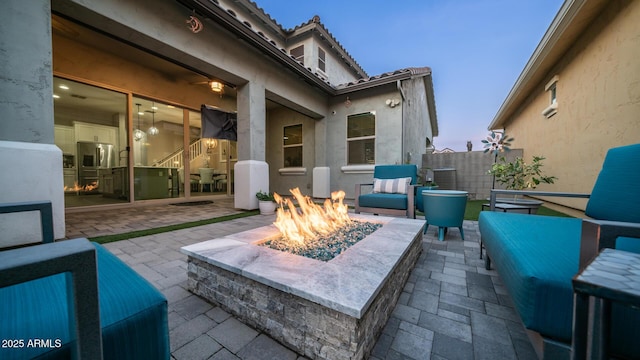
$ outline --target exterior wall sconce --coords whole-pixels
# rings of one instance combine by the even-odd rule
[[[385,102],[387,106],[391,107],[389,108],[394,108],[396,106],[400,104],[400,100],[396,99],[387,99]]]
[[[187,26],[193,33],[197,33],[203,30],[203,25],[201,21],[196,17],[192,15],[186,20]]]
[[[347,108],[349,108],[351,105],[352,104],[348,96],[347,95],[346,101],[345,99],[344,106]]]

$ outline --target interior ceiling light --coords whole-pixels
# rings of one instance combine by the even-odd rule
[[[218,93],[222,93],[224,85],[222,83],[215,81],[210,81],[210,83],[209,84],[212,91]]]
[[[134,130],[134,139],[135,141],[139,141],[143,138],[144,134],[145,133],[141,130],[140,129],[140,108],[141,104],[140,103],[136,103],[136,105],[138,109],[138,118],[137,129]]]
[[[153,136],[153,135],[157,135],[159,132],[158,128],[156,127],[155,126],[155,110],[153,110],[151,111],[152,115],[152,126],[148,129],[148,133]],[[158,109],[155,107],[155,103],[152,103],[152,109]]]

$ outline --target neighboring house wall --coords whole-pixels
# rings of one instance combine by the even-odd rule
[[[525,161],[531,161],[532,155],[545,156],[544,167],[545,174],[558,177],[554,185],[541,184],[538,189],[567,192],[590,192],[602,165],[607,150],[613,147],[640,142],[640,2],[636,1],[610,1],[604,10],[561,58],[511,119],[505,125],[506,134],[515,137],[514,146],[524,148]],[[543,88],[557,74],[557,113],[548,119],[540,113],[549,106],[549,93]],[[550,199],[564,205],[583,210],[587,201],[577,199]]]

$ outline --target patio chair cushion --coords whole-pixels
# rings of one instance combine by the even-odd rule
[[[397,209],[402,210],[407,209],[407,204],[408,200],[406,194],[373,193],[369,194],[359,196],[359,203],[361,207],[380,208],[393,209]]]
[[[497,269],[510,294],[526,328],[533,330],[552,338],[570,342],[572,334],[573,297],[572,278],[578,271],[581,224],[581,219],[543,216],[523,214],[482,211],[480,215],[479,227],[486,247],[491,249],[491,260],[500,265]]]
[[[114,255],[100,245],[95,244],[98,269],[98,285],[104,359],[169,359],[169,337],[166,298],[152,285]],[[11,286],[0,289],[0,339],[51,339],[52,348],[33,347],[29,348],[25,347],[16,352],[9,349],[0,349],[0,359],[43,357],[48,358],[70,358],[70,337],[69,314],[65,289],[66,281],[64,273]]]
[[[601,170],[598,176],[585,211],[586,215],[595,219],[640,223],[640,193],[638,184],[640,184],[640,144],[636,144],[609,149]]]
[[[539,333],[545,337],[571,344],[572,335],[573,295],[572,279],[578,272],[582,219],[511,213],[484,211],[480,213],[479,226],[486,247],[491,250],[491,260],[500,265],[497,270],[510,295],[525,327]],[[613,304],[611,345],[614,353],[634,359],[640,352],[640,343],[630,340],[640,338],[640,328],[636,325],[640,320],[639,310]],[[637,243],[638,239],[627,238],[628,240]]]
[[[375,165],[374,171],[373,178],[380,179],[392,179],[406,177],[411,177],[411,184],[416,184],[417,180],[417,167],[414,165],[408,165]]]
[[[616,240],[615,248],[617,249],[640,254],[640,242],[637,238],[623,237],[617,237]]]
[[[403,177],[405,178],[385,179],[381,179],[373,178],[373,193],[380,193],[403,194],[407,194],[409,186],[413,178],[410,177]]]

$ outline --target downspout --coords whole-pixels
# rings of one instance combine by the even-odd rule
[[[401,114],[401,155],[402,163],[405,163],[406,159],[410,161],[410,157],[409,154],[405,154],[405,144],[404,137],[405,133],[404,122],[404,111],[403,111],[405,104],[406,98],[401,86],[401,81],[397,79],[396,84],[397,90],[398,90],[400,94],[402,99]]]

